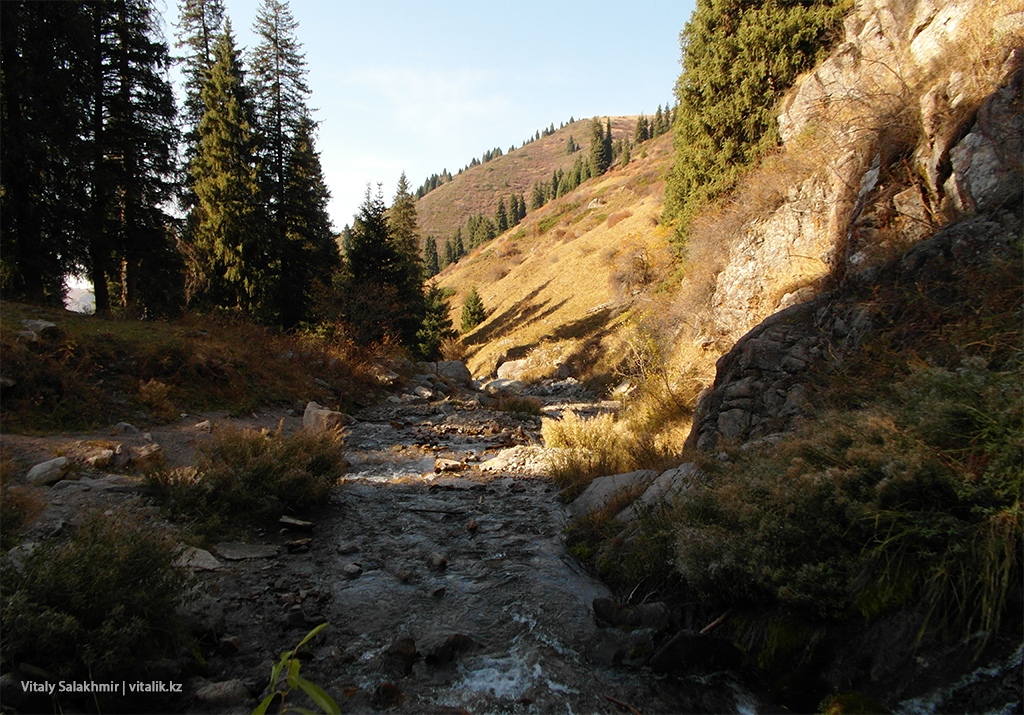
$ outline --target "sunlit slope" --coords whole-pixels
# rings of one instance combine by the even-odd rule
[[[476,215],[493,217],[499,201],[514,194],[522,194],[529,206],[531,190],[537,181],[549,181],[555,170],[570,170],[578,156],[588,157],[592,119],[583,119],[570,123],[551,134],[509,152],[506,147],[500,147],[507,154],[464,171],[418,200],[416,205],[420,231],[424,239],[432,237],[442,243],[460,226],[465,227],[467,218]],[[611,117],[613,140],[634,135],[637,117]],[[567,153],[570,136],[581,150],[571,155]]]
[[[500,362],[532,356],[533,377],[570,375],[608,385],[615,377],[615,368],[623,356],[622,343],[629,330],[631,317],[646,306],[645,296],[661,281],[669,264],[668,229],[658,223],[663,204],[664,176],[671,158],[671,136],[667,134],[632,149],[632,161],[625,167],[618,166],[528,215],[523,223],[446,269],[439,277],[440,285],[456,290],[452,302],[453,318],[458,326],[464,298],[473,286],[481,293],[489,318],[463,338],[468,348],[467,363],[475,376],[493,375]]]

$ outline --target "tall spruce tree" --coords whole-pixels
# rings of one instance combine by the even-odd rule
[[[458,336],[451,319],[448,299],[450,292],[432,283],[426,288],[425,301],[425,312],[421,328],[417,333],[417,344],[416,349],[417,357],[429,361],[436,360],[440,355],[442,345],[444,341]]]
[[[430,278],[438,274],[441,269],[439,255],[437,247],[437,241],[432,237],[427,237],[424,248],[424,270],[426,277]]]
[[[465,299],[461,316],[461,327],[463,334],[470,331],[486,319],[486,311],[481,297],[475,286],[470,289],[470,291]]]
[[[284,242],[280,251],[280,269],[278,305],[280,323],[289,329],[304,321],[315,321],[323,317],[318,311],[316,296],[325,292],[334,274],[340,267],[340,256],[327,209],[330,194],[324,179],[319,156],[314,145],[315,125],[311,119],[304,118],[299,124],[288,151],[281,216],[285,227]]]
[[[108,255],[92,257],[101,264],[92,268],[97,313],[106,312],[104,291],[99,290],[104,269],[117,303],[131,314],[161,314],[175,311],[180,304],[182,264],[174,242],[173,221],[164,208],[176,193],[176,150],[178,138],[174,97],[167,73],[170,62],[169,48],[159,35],[157,11],[150,0],[116,0],[90,6],[96,15],[94,40],[101,66],[102,81],[94,89],[94,114],[101,119],[92,138],[105,166],[94,176],[93,191],[102,195],[106,213],[102,227],[106,235],[101,244]]]
[[[87,258],[88,172],[94,154],[89,144],[81,140],[89,134],[92,118],[90,107],[93,51],[89,41],[92,25],[89,8],[84,2],[42,3],[11,0],[0,4],[0,210],[0,287],[5,297],[58,306],[64,301],[64,276],[84,266]]]
[[[595,118],[591,123],[590,163],[594,171],[594,176],[599,176],[605,173],[611,165],[612,159],[610,137],[606,137],[604,129],[599,119]]]
[[[184,96],[182,115],[185,127],[186,146],[194,148],[197,142],[196,132],[204,111],[201,94],[215,60],[215,46],[225,18],[224,0],[182,0],[179,7],[178,38],[177,47],[183,54],[176,56],[176,61],[182,63]]]
[[[422,278],[418,266],[412,269],[405,253],[391,234],[386,207],[380,186],[375,194],[371,194],[369,186],[353,227],[351,246],[348,252],[343,281],[344,316],[355,332],[358,341],[362,344],[374,344],[389,336],[410,349],[415,349],[417,332],[420,330],[425,309]]]
[[[279,267],[271,265],[271,254],[258,181],[251,99],[229,21],[227,20],[215,48],[216,61],[201,95],[205,110],[199,125],[197,151],[190,168],[197,203],[192,212],[190,270],[193,283],[192,293],[210,305],[236,310],[262,320],[273,320],[271,299],[275,291],[270,282]]]

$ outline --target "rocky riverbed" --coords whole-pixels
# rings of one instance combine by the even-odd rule
[[[302,675],[326,689],[346,712],[732,712],[756,709],[756,701],[731,673],[699,669],[686,678],[660,676],[645,665],[655,645],[680,624],[665,604],[654,604],[627,625],[597,619],[593,604],[612,604],[608,589],[582,569],[565,549],[563,534],[568,514],[555,486],[545,475],[539,416],[493,409],[485,393],[462,388],[444,393],[397,384],[394,398],[358,413],[344,431],[349,466],[326,507],[245,541],[186,548],[182,558],[197,579],[185,615],[199,651],[165,664],[165,680],[182,682],[184,692],[141,702],[152,710],[218,713],[251,711],[264,693],[274,661],[320,623],[330,624],[303,649]],[[97,435],[4,438],[5,447],[29,460],[66,453],[79,466],[98,450],[114,451],[113,460],[144,454],[146,445],[159,444],[162,457],[172,466],[190,463],[196,444],[226,425],[296,430],[303,424],[298,412],[273,410],[238,419],[219,414],[184,416],[178,423],[143,432],[124,425]],[[71,527],[89,506],[129,504],[158,518],[158,510],[148,504],[139,478],[87,467],[40,489],[47,507],[28,533],[30,543]],[[610,409],[595,402],[570,380],[538,387],[545,414]]]

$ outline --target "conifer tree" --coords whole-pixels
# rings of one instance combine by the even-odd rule
[[[678,103],[673,111],[675,160],[666,185],[666,218],[683,221],[697,205],[732,188],[740,170],[779,141],[773,109],[778,99],[800,73],[813,65],[824,51],[841,20],[847,4],[836,0],[811,0],[794,4],[763,0],[740,3],[698,0],[695,12],[680,36],[684,66],[675,88]]]
[[[65,294],[64,277],[85,264],[87,254],[88,170],[94,154],[82,137],[88,135],[92,116],[89,110],[92,52],[88,42],[91,18],[85,2],[47,3],[10,1],[0,3],[0,165],[0,284],[4,297],[60,307]]]
[[[409,193],[409,186],[406,174],[402,171],[397,185],[396,192],[392,205],[388,211],[388,225],[392,240],[409,262],[418,266],[420,262],[418,220],[415,205],[415,198]]]
[[[596,177],[605,173],[611,165],[612,161],[610,135],[606,137],[604,129],[599,119],[594,118],[591,125],[590,163]]]
[[[236,310],[264,320],[271,319],[269,299],[275,292],[270,282],[279,267],[270,265],[271,255],[258,183],[252,106],[230,23],[228,19],[216,45],[216,60],[202,94],[205,111],[198,127],[199,144],[190,168],[197,204],[193,209],[191,239],[194,249],[190,258],[194,294],[213,305]]]
[[[546,202],[546,198],[543,185],[543,182],[538,181],[534,183],[531,195],[530,210],[536,210],[542,207]]]
[[[180,4],[177,47],[185,53],[175,59],[183,64],[184,86],[185,95],[182,116],[186,129],[185,137],[189,146],[194,146],[196,142],[195,133],[204,110],[201,94],[215,60],[215,44],[224,22],[225,10],[223,0],[182,0]]]
[[[436,240],[432,237],[427,237],[424,248],[424,269],[425,273],[428,278],[435,276],[440,272],[440,263]]]
[[[288,151],[281,215],[284,227],[284,242],[280,249],[280,264],[279,291],[277,301],[280,324],[288,329],[304,321],[315,321],[323,316],[317,313],[316,294],[325,292],[340,264],[340,254],[327,210],[330,195],[323,174],[319,156],[314,145],[314,122],[305,117],[299,124]]]
[[[419,358],[429,361],[437,360],[440,355],[442,345],[445,340],[457,337],[457,333],[452,322],[450,313],[451,309],[448,300],[450,292],[431,283],[426,289],[424,318],[420,329],[417,333],[417,342],[416,351]]]
[[[504,197],[500,197],[498,205],[495,214],[495,221],[497,234],[501,234],[509,228],[508,214],[505,202]]]
[[[389,337],[414,350],[417,344],[417,333],[421,328],[425,310],[422,271],[418,254],[411,261],[404,239],[393,235],[381,188],[371,195],[369,187],[352,231],[352,240],[342,281],[344,290],[344,314],[362,344],[372,344]],[[408,197],[407,184],[404,193]]]
[[[486,319],[486,311],[482,299],[474,285],[471,289],[464,302],[463,309],[461,315],[461,327],[463,334],[470,331]]]
[[[634,144],[638,144],[648,140],[650,137],[647,121],[644,115],[640,115],[637,121],[634,133]]]

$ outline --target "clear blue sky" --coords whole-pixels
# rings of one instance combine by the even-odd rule
[[[647,113],[672,101],[672,89],[680,70],[679,34],[694,9],[694,0],[617,0],[290,0],[289,7],[299,25],[297,33],[306,55],[311,105],[320,124],[318,144],[325,176],[333,197],[329,209],[337,231],[352,220],[368,185],[381,182],[389,204],[403,169],[414,191],[429,175],[447,169],[453,173],[490,148],[517,146],[539,129],[574,118]],[[261,0],[225,0],[239,45],[249,49],[256,43],[250,30]],[[167,41],[175,43],[178,0],[157,0],[165,9]]]

